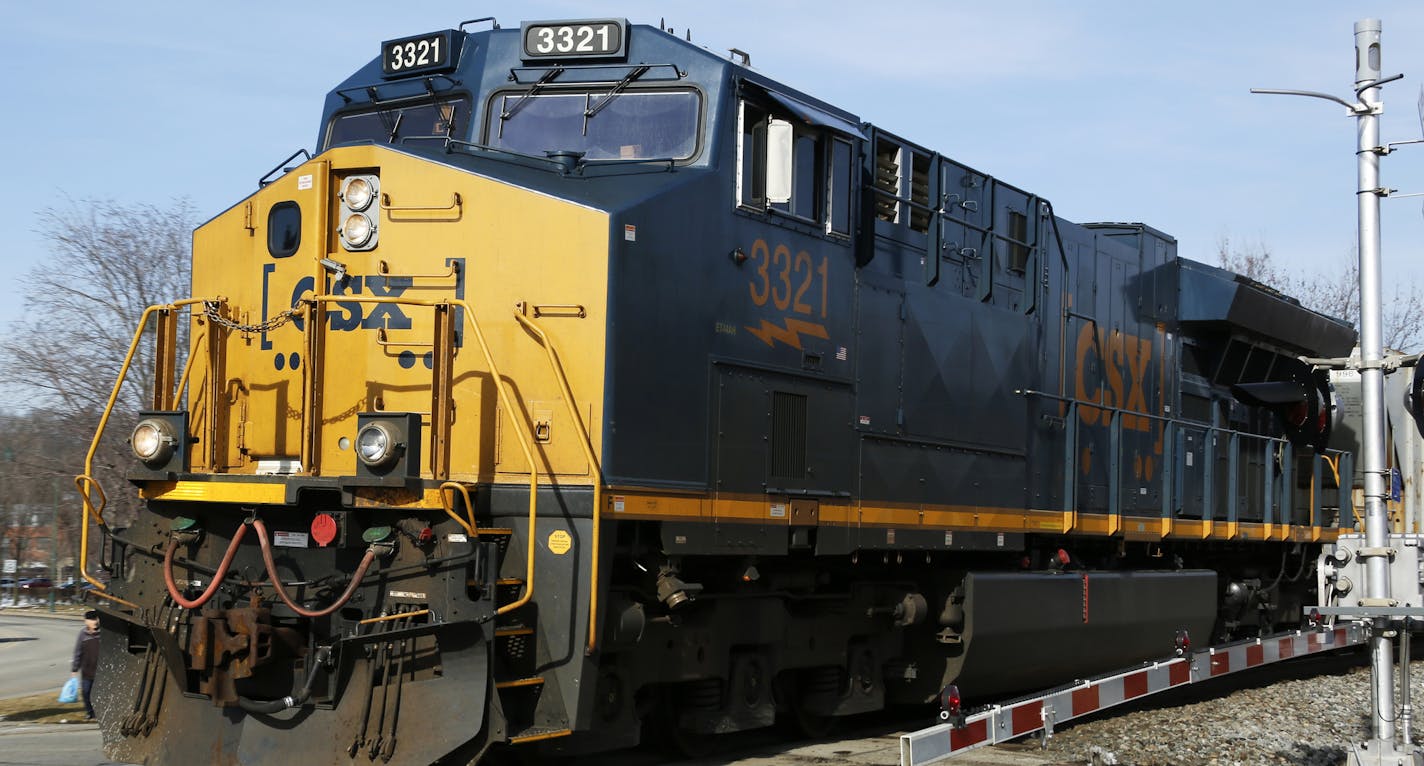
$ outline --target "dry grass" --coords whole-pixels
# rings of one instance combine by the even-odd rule
[[[0,700],[0,720],[11,722],[48,723],[81,723],[85,721],[85,711],[82,701],[69,704],[62,704],[57,701],[59,689],[53,692],[9,699]]]

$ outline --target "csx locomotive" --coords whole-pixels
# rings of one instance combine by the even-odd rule
[[[1332,394],[1297,358],[1348,353],[1354,331],[1256,282],[1176,256],[1176,240],[1142,223],[1069,223],[1039,198],[657,28],[602,18],[500,27],[485,20],[382,44],[379,55],[327,94],[313,155],[276,170],[250,195],[194,232],[191,297],[148,309],[133,343],[154,343],[151,404],[132,427],[133,481],[147,504],[135,525],[105,530],[102,674],[96,702],[110,758],[146,763],[474,763],[499,750],[580,753],[635,746],[648,731],[694,750],[714,735],[789,722],[816,733],[843,716],[934,699],[949,682],[972,697],[1011,692],[1170,653],[1175,646],[1297,622],[1319,544],[1355,522],[1338,478],[1352,474],[1348,456],[1327,449]],[[86,466],[85,513],[103,525],[103,489]]]

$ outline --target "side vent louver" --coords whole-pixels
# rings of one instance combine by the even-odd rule
[[[1026,243],[1028,239],[1028,216],[1024,213],[1017,211],[1008,211],[1009,262],[1009,269],[1016,271],[1025,271],[1030,253],[1030,248]]]
[[[806,474],[806,396],[782,392],[772,392],[771,475],[777,478],[804,479]]]
[[[876,195],[876,215],[881,220],[893,223],[898,221],[900,184],[900,147],[884,142],[876,142],[876,169],[874,183],[877,190],[882,193]]]

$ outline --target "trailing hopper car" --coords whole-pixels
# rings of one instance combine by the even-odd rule
[[[469,764],[503,753],[585,753],[631,747],[654,735],[694,751],[715,735],[787,723],[814,734],[855,713],[933,702],[947,685],[983,699],[1162,656],[1181,646],[1298,623],[1319,546],[1355,522],[1338,477],[1351,475],[1350,456],[1329,449],[1332,391],[1299,357],[1348,354],[1354,330],[1254,281],[1179,257],[1173,237],[1142,223],[1075,223],[1056,216],[1049,201],[660,29],[615,19],[533,22],[502,29],[488,20],[381,43],[376,56],[325,96],[313,155],[295,155],[193,235],[192,295],[147,310],[133,341],[154,346],[150,408],[128,423],[106,411],[103,430],[129,433],[144,510],[131,527],[109,528],[93,467],[79,478],[87,516],[103,526],[101,725],[109,758],[142,763]]]

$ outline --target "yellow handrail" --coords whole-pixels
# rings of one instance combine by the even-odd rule
[[[184,366],[184,370],[174,392],[172,401],[174,405],[181,401],[187,386],[197,355],[190,352]],[[190,346],[195,345],[197,340],[203,338],[205,335],[200,335],[195,338]]]
[[[1339,470],[1339,456],[1337,455],[1332,459],[1330,455],[1322,452],[1318,456],[1331,470],[1335,480],[1338,498],[1341,502],[1343,512],[1343,503],[1348,503],[1351,514],[1357,525],[1364,523],[1353,503],[1353,495],[1342,486]],[[1314,477],[1312,476],[1310,491],[1310,507],[1314,509]]]
[[[410,618],[430,614],[430,609],[421,609],[412,611],[369,618],[358,621],[358,625],[363,625],[391,621],[404,618]]]
[[[525,588],[520,598],[495,610],[497,615],[502,615],[526,605],[533,597],[536,545],[538,470],[531,446],[531,440],[526,433],[525,424],[517,416],[518,411],[494,360],[490,347],[476,318],[473,307],[465,300],[430,300],[369,296],[323,295],[312,298],[315,302],[372,304],[389,303],[436,308],[454,306],[464,309],[465,318],[473,332],[496,388],[499,401],[508,413],[512,423],[517,424],[514,432],[522,452],[530,468],[530,481]]]
[[[439,491],[443,508],[446,513],[466,530],[470,537],[478,536],[471,499],[467,487],[459,482],[448,481],[440,484]],[[458,491],[464,499],[468,520],[463,519],[453,511],[453,494],[447,500],[446,489]]]
[[[323,303],[356,303],[369,304],[392,303],[436,308],[453,306],[461,308],[478,344],[497,391],[499,401],[509,414],[519,446],[530,468],[525,588],[520,598],[497,609],[496,614],[501,615],[522,607],[530,601],[534,593],[536,542],[538,471],[527,426],[517,417],[518,410],[495,361],[488,342],[478,321],[473,307],[466,300],[442,301],[377,296],[319,295],[309,299],[313,307]],[[75,479],[83,500],[83,514],[81,528],[81,576],[101,591],[106,590],[105,585],[87,572],[88,537],[88,519],[92,512],[103,525],[103,519],[84,487],[91,484],[99,494],[103,508],[103,489],[93,477],[93,460],[149,319],[154,312],[213,302],[225,302],[223,298],[210,299],[190,298],[163,305],[150,306],[142,315],[85,458],[84,473]],[[468,524],[457,518],[473,534],[473,511],[467,499],[467,510],[472,516]],[[312,321],[309,326],[320,332],[322,322]],[[314,310],[313,320],[320,319],[320,312]],[[576,419],[588,440],[581,419]],[[595,551],[597,546],[597,525],[595,521]],[[597,462],[590,460],[597,471]]]
[[[514,313],[516,320],[529,331],[537,336],[544,348],[555,376],[564,394],[564,399],[572,420],[578,427],[581,438],[580,444],[594,473],[595,482],[593,492],[590,564],[589,603],[586,654],[591,656],[597,648],[597,621],[600,537],[603,478],[600,464],[596,456],[588,429],[577,407],[558,353],[552,341],[535,322],[516,309]]]
[[[74,479],[82,501],[81,530],[80,572],[82,578],[90,583],[107,598],[138,609],[136,605],[108,594],[106,585],[87,572],[88,552],[88,526],[91,513],[97,518],[100,525],[107,527],[100,512],[107,502],[101,485],[93,476],[93,462],[100,442],[149,320],[156,311],[171,310],[202,303],[204,299],[189,298],[164,305],[150,306],[143,312],[102,414],[94,436],[85,457],[84,473]],[[92,485],[100,496],[100,507],[95,508],[86,485]]]

